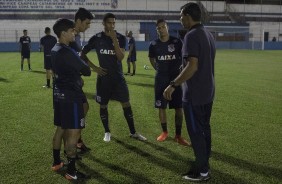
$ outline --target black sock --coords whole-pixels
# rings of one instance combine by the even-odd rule
[[[130,73],[130,67],[128,67],[128,72],[126,73]]]
[[[123,108],[125,118],[126,118],[130,131],[131,134],[133,134],[137,131],[135,131],[134,122],[133,115],[131,107],[127,107]]]
[[[23,64],[21,64],[21,70],[23,70]]]
[[[59,165],[61,163],[60,154],[60,149],[53,149],[53,158],[54,160],[53,165]]]
[[[176,135],[180,136],[181,134],[182,124],[183,118],[184,117],[180,116],[175,115],[175,127]]]
[[[30,70],[31,68],[31,67],[29,63],[28,66]]]
[[[163,132],[167,132],[167,123],[161,123],[161,125]]]
[[[47,79],[47,86],[51,87],[50,86],[50,79]]]
[[[100,108],[100,117],[104,127],[105,131],[106,132],[110,132],[108,118],[108,112],[107,108]]]
[[[133,70],[133,75],[135,75],[135,70]]]
[[[73,158],[67,157],[68,160],[67,173],[71,174],[75,174],[74,173],[76,170],[75,164],[76,158]]]

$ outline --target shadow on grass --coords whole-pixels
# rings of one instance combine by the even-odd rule
[[[109,183],[114,183],[115,181],[105,178],[103,175],[96,171],[91,168],[85,164],[80,161],[78,161],[76,162],[79,167],[84,168],[82,169],[86,172],[87,176],[89,173],[91,176],[90,180],[91,179],[94,179],[100,181],[98,182]],[[91,158],[93,157],[91,154]]]
[[[276,178],[281,181],[282,181],[282,170],[280,169],[262,165],[257,164],[253,163],[243,160],[221,153],[212,151],[212,157],[213,159],[222,161],[239,167],[245,169],[250,170],[250,171],[258,174],[259,175],[264,175],[265,177],[269,177],[271,176]]]
[[[181,155],[174,152],[170,150],[165,147],[160,146],[156,144],[152,143],[148,141],[145,141],[144,143],[150,146],[158,151],[163,152],[161,153],[166,153],[169,158],[172,159],[176,160],[185,161],[189,159],[185,157],[184,157]],[[187,149],[191,149],[191,151],[193,151],[191,147],[187,147]]]
[[[134,152],[139,155],[146,158],[149,162],[155,164],[168,170],[170,170],[178,175],[181,174],[180,171],[183,171],[182,166],[178,165],[180,164],[176,162],[173,162],[166,160],[160,158],[156,156],[146,152],[142,150],[142,149],[135,146],[130,145],[126,143],[115,138],[112,138],[112,140],[129,150]],[[174,160],[177,160],[178,158],[171,157],[173,161]],[[186,162],[187,158],[183,160],[181,160]],[[180,156],[175,154],[174,154],[174,156]]]
[[[135,82],[127,81],[127,84],[132,85],[140,86],[143,87],[154,88],[154,84],[149,84],[139,83]]]
[[[94,93],[84,92],[85,95],[87,99],[91,100],[95,100],[95,97],[96,93],[92,92]]]
[[[139,77],[150,78],[154,78],[154,75],[147,74],[137,73],[136,72],[135,76],[131,76],[129,75],[124,75],[126,76],[134,78],[136,76],[138,76]]]
[[[90,154],[88,154],[87,157],[91,160],[104,166],[112,170],[112,172],[118,173],[122,175],[124,175],[128,177],[133,181],[136,181],[131,183],[139,183],[150,184],[154,183],[150,181],[146,176],[141,173],[138,173],[131,170],[126,169],[114,164],[106,162],[96,158]],[[116,181],[112,181],[103,177],[101,180],[103,181],[104,178],[105,183],[116,183]],[[92,170],[89,167],[90,171]]]
[[[8,83],[9,81],[5,78],[0,77],[0,82],[4,82]]]
[[[247,181],[241,178],[236,178],[233,176],[229,174],[221,172],[221,171],[214,169],[212,169],[211,172],[211,180],[208,181],[208,183],[213,183],[217,184],[221,183],[222,184],[222,183],[229,184],[245,184],[250,182],[248,181]]]
[[[41,71],[33,70],[30,72],[41,74],[46,74],[46,72],[45,71]]]

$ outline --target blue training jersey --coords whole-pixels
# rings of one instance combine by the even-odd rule
[[[182,47],[182,41],[176,37],[170,36],[168,41],[167,42],[163,42],[159,39],[157,39],[151,42],[149,48],[149,58],[154,58],[156,62],[156,67],[157,75],[163,75],[170,76],[174,77],[174,76],[179,74],[180,72],[180,67],[182,64],[182,57],[181,53]]]
[[[93,49],[95,49],[98,57],[100,67],[107,69],[107,76],[117,76],[115,75],[123,76],[122,67],[122,62],[118,60],[116,55],[115,52],[112,40],[109,36],[106,36],[104,32],[100,32],[93,36],[83,48],[82,53],[86,54]],[[125,49],[126,41],[126,37],[120,34],[121,33],[116,33],[120,48],[121,48]]]
[[[63,44],[57,43],[53,48],[51,52],[52,62],[52,69],[54,73],[55,77],[54,83],[55,89],[58,89],[64,91],[70,91],[74,94],[63,98],[68,98],[64,100],[72,100],[75,98],[80,98],[83,93],[82,88],[81,75],[90,76],[91,74],[90,68],[88,66],[83,60],[81,60],[76,51],[72,49],[72,48],[68,46]]]
[[[133,48],[133,49],[131,53],[132,58],[134,55],[136,58],[136,47],[135,40],[133,37],[129,38],[128,43],[129,50],[131,45]]]
[[[30,51],[30,46],[31,40],[29,36],[21,36],[19,42],[21,45],[21,50],[24,51]]]
[[[51,35],[47,35],[43,36],[40,40],[40,45],[42,45],[44,49],[44,55],[47,56],[51,56],[51,51],[54,46],[57,42],[57,41],[56,37],[55,37]]]

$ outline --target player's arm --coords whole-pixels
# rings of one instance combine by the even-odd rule
[[[109,35],[111,38],[113,42],[114,48],[118,61],[122,61],[125,55],[125,50],[124,48],[120,48],[118,39],[116,33],[116,31],[115,30],[111,30],[110,32],[109,30]]]
[[[180,85],[184,82],[188,80],[195,74],[198,69],[198,58],[194,57],[189,57],[187,60],[187,64],[179,75],[174,79],[174,83],[173,86],[171,85],[168,86],[165,90],[163,94],[164,98],[168,100],[170,100],[172,99],[171,96],[176,87]]]
[[[151,58],[151,56],[149,59],[152,66],[156,71],[156,62],[155,58]]]
[[[133,45],[132,42],[129,46],[129,51],[128,58],[130,58],[133,50]]]
[[[91,61],[87,56],[87,55],[91,50],[95,48],[95,43],[94,45],[95,37],[92,37],[88,42],[83,48],[81,52],[81,56],[80,56],[83,61],[87,62],[87,63],[93,70],[93,71],[97,73],[98,75],[103,76],[107,74],[107,70],[98,66],[97,66],[92,62]]]

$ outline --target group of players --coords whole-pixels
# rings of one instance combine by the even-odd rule
[[[85,118],[88,111],[89,107],[86,97],[82,89],[83,85],[83,81],[80,75],[87,76],[91,75],[91,69],[97,73],[96,93],[95,97],[96,102],[100,104],[100,117],[105,130],[105,134],[103,140],[108,143],[111,139],[111,132],[109,126],[108,110],[107,106],[110,100],[115,100],[120,102],[128,125],[131,137],[141,141],[146,141],[147,139],[136,131],[131,105],[129,101],[129,93],[122,69],[122,61],[125,56],[126,37],[115,31],[115,22],[116,18],[114,14],[110,13],[105,14],[103,20],[104,30],[91,37],[87,44],[82,46],[79,33],[83,32],[90,27],[91,20],[95,17],[90,12],[81,7],[76,13],[74,22],[67,19],[58,19],[52,28],[58,39],[58,43],[55,44],[55,39],[50,34],[50,28],[45,29],[46,36],[41,39],[40,42],[44,49],[44,58],[47,77],[47,83],[46,87],[50,87],[50,72],[52,69],[53,75],[53,92],[54,114],[54,123],[57,127],[53,139],[53,161],[52,170],[57,171],[65,166],[60,157],[61,144],[64,143],[64,149],[68,160],[65,177],[70,180],[74,180],[86,178],[87,176],[76,169],[75,163],[78,158],[77,153],[77,148],[84,152],[91,150],[85,146],[81,138],[81,131],[85,126]],[[151,42],[149,48],[149,59],[153,67],[156,71],[155,82],[155,107],[159,109],[159,117],[162,129],[162,133],[157,137],[157,141],[165,141],[168,136],[166,112],[167,104],[171,108],[175,109],[175,141],[184,146],[191,146],[191,143],[181,137],[181,133],[183,117],[182,101],[188,95],[182,95],[182,90],[180,84],[192,77],[197,70],[193,71],[191,75],[185,73],[190,73],[191,68],[198,66],[198,60],[201,56],[201,53],[195,53],[191,55],[185,49],[193,51],[190,47],[183,45],[181,40],[175,37],[169,35],[167,23],[163,18],[156,21],[156,28],[159,38]],[[212,102],[203,107],[201,114],[197,114],[196,109],[199,105],[191,107],[188,115],[184,108],[186,123],[191,122],[186,119],[192,119],[192,127],[187,125],[188,131],[196,157],[195,168],[184,175],[184,179],[192,181],[204,181],[210,178],[208,161],[210,154],[210,150],[206,151],[205,155],[197,155],[197,149],[210,149],[210,137],[206,138],[205,132],[210,133],[210,129],[209,125]],[[199,29],[200,34],[204,35],[207,39],[202,42],[211,42],[206,30],[202,30],[199,18],[201,15],[199,6],[195,3],[189,3],[181,8],[181,21],[183,26],[193,31]],[[88,53],[95,48],[99,62],[99,66],[96,66],[87,56]],[[205,121],[208,125],[209,130],[203,130],[206,126],[201,124],[200,116],[205,116]],[[208,142],[199,146],[203,142],[197,142],[203,137]],[[186,61],[182,64],[184,52]],[[194,130],[200,128],[193,133],[190,129]],[[210,54],[212,54],[216,51],[212,50]],[[132,74],[135,74],[135,67]],[[189,20],[192,25],[189,25]]]

